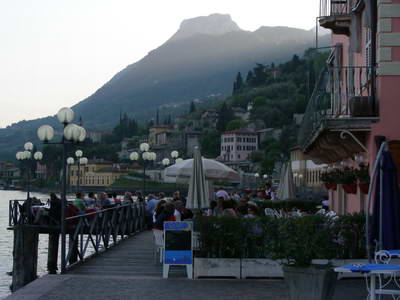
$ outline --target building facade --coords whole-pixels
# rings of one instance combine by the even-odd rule
[[[249,155],[253,152],[258,151],[258,136],[256,132],[239,130],[224,132],[221,136],[221,147],[220,158],[224,161],[228,161],[232,162],[243,161],[249,160]]]
[[[128,174],[128,169],[123,167],[122,169],[120,165],[116,165],[110,162],[102,161],[90,161],[86,166],[80,166],[79,171],[80,173],[79,178],[80,186],[95,187],[106,187],[111,185],[119,178]],[[71,186],[76,186],[78,182],[78,165],[72,165],[69,169],[69,182]]]
[[[321,0],[319,24],[332,31],[332,50],[323,71],[316,83],[300,128],[299,137],[299,144],[304,152],[317,164],[324,163],[336,168],[357,167],[361,157],[363,163],[372,166],[381,142],[385,140],[389,142],[389,147],[393,152],[395,160],[399,163],[400,127],[400,104],[398,97],[400,90],[400,2],[396,0],[345,0],[341,1]],[[356,212],[365,210],[365,194],[358,188],[356,194],[346,193],[340,183],[335,190],[329,190],[330,204],[333,209],[340,213]]]

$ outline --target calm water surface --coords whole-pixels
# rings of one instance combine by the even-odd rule
[[[26,199],[26,192],[16,191],[6,191],[0,190],[0,300],[10,294],[9,286],[10,286],[12,278],[5,273],[12,270],[12,259],[13,235],[12,231],[7,230],[8,222],[8,214],[9,200],[16,199]],[[48,236],[43,234],[39,238],[38,268],[38,272],[39,276],[46,273],[47,257],[47,244]],[[48,199],[48,195],[37,193],[32,193],[32,196]]]

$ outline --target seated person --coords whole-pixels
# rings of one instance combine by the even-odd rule
[[[170,203],[166,203],[165,205],[164,203],[164,208],[160,215],[158,216],[153,228],[153,229],[162,230],[164,229],[164,222],[167,221],[176,221],[176,219],[174,216],[175,207],[174,204]]]

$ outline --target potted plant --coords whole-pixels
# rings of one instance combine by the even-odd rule
[[[356,194],[357,192],[357,179],[355,170],[352,168],[347,167],[340,171],[339,170],[337,181],[340,184],[342,184],[344,191],[349,194]]]
[[[320,179],[323,183],[324,182],[325,187],[329,190],[329,189],[336,190],[337,186],[336,180],[337,170],[332,170],[334,171],[329,171],[325,172],[320,175]]]
[[[369,172],[369,167],[364,165],[360,165],[360,169],[359,169],[355,171],[358,182],[358,187],[359,185],[360,191],[364,194],[368,194],[369,188],[370,177]]]
[[[316,265],[312,264],[313,259],[332,259],[335,255],[335,247],[333,232],[329,223],[334,221],[323,215],[314,215],[302,217],[282,219],[279,228],[279,235],[281,240],[280,255],[284,263],[283,267],[284,277],[289,289],[289,300],[328,300],[332,299],[337,278],[337,274],[333,270],[330,264],[320,265]]]

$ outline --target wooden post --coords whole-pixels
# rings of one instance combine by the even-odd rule
[[[19,225],[14,227],[14,238],[13,261],[13,273],[12,284],[11,289],[13,292],[21,288],[37,278],[37,269],[38,247],[39,236],[38,231],[34,228],[24,225]]]
[[[71,251],[71,255],[69,261],[70,264],[72,264],[78,261],[78,247],[79,235],[76,237],[77,241],[75,245],[74,244],[74,235],[75,234],[71,233],[69,235],[69,251]]]
[[[49,233],[48,248],[48,256],[47,269],[49,274],[57,274],[58,266],[57,268],[58,258],[59,238],[59,233],[51,233],[50,235]]]

